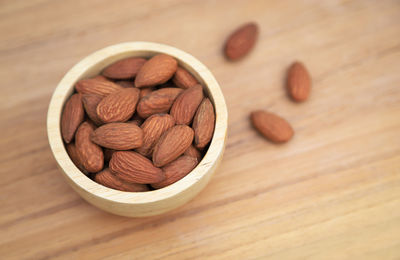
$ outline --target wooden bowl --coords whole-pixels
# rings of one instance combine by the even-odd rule
[[[51,149],[62,173],[74,190],[88,202],[104,210],[118,215],[134,217],[156,215],[173,209],[187,202],[200,192],[206,185],[221,162],[226,140],[228,114],[224,98],[216,80],[210,71],[200,62],[189,54],[173,47],[161,44],[146,42],[130,42],[110,46],[96,52],[85,58],[77,64],[66,74],[58,85],[51,99],[48,112],[47,123],[48,136]],[[63,107],[66,100],[73,92],[75,83],[79,80],[97,75],[108,65],[118,60],[133,56],[150,57],[160,53],[164,53],[172,56],[177,59],[180,65],[192,73],[203,86],[205,91],[213,102],[215,108],[216,118],[215,129],[211,143],[207,152],[202,160],[194,170],[178,182],[161,189],[147,192],[124,192],[108,188],[95,182],[83,174],[73,163],[67,153],[61,137],[60,120]]]

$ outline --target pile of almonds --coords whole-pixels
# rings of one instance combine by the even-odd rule
[[[187,70],[178,66],[178,62],[172,57],[164,54],[160,54],[148,59],[133,57],[117,61],[103,70],[101,74],[95,77],[78,81],[75,86],[76,92],[66,101],[61,120],[61,132],[70,158],[79,169],[99,183],[113,189],[136,192],[162,188],[180,180],[194,169],[206,151],[213,135],[215,124],[215,116],[213,104],[208,97],[204,96],[203,88],[199,83]]]
[[[203,89],[199,83],[188,71],[181,67],[173,57],[163,54],[159,54],[149,59],[134,57],[123,59],[112,64],[103,70],[101,74],[93,78],[80,80],[75,86],[76,93],[71,96],[66,103],[62,114],[61,129],[67,151],[75,165],[86,174],[90,174],[95,181],[105,186],[122,191],[144,191],[162,188],[180,180],[194,169],[206,151],[213,135],[215,124],[215,115],[213,105],[209,98],[204,96]],[[266,138],[275,143],[287,142],[294,134],[294,130],[286,120],[276,114],[262,110],[255,110],[250,115],[250,119],[255,129]],[[256,43],[259,31],[257,24],[252,22],[243,25],[234,31],[228,38],[224,47],[224,54],[229,61],[239,61],[252,50]],[[295,102],[302,102],[308,98],[311,88],[311,77],[302,62],[294,62],[289,68],[286,83],[288,94]]]
[[[289,141],[294,134],[293,128],[291,126],[286,120],[275,114],[262,110],[255,110],[250,115],[250,119],[255,129],[266,138],[275,143],[281,143]],[[253,49],[258,37],[258,24],[251,22],[241,26],[232,33],[228,38],[225,44],[224,53],[227,59],[231,61],[236,61],[243,58],[245,56]],[[289,68],[287,76],[287,90],[290,97],[297,102],[303,102],[308,98],[311,88],[311,78],[305,66],[300,62],[294,62]]]

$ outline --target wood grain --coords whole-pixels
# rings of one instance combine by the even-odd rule
[[[0,1],[0,55],[1,59],[0,78],[2,92],[0,106],[0,160],[2,168],[0,186],[0,255],[5,259],[133,259],[300,259],[396,259],[400,258],[400,30],[400,5],[398,1],[310,1],[220,1],[204,0],[132,1],[124,0],[112,5],[104,1],[13,1]],[[230,116],[227,146],[221,166],[205,190],[191,202],[165,215],[140,219],[118,217],[99,210],[82,200],[63,179],[53,158],[47,141],[45,119],[50,97],[60,79],[74,64],[92,52],[112,44],[138,40],[165,43],[190,53],[201,61],[214,73],[225,95]],[[294,138],[286,145],[275,145],[265,141],[251,127],[247,117],[250,111],[261,107],[286,117],[296,131]],[[228,63],[220,53],[226,36],[240,24],[252,20],[260,25],[260,39],[252,53],[239,63]],[[288,99],[283,85],[287,66],[296,59],[305,63],[313,78],[313,86],[309,101],[297,105]]]

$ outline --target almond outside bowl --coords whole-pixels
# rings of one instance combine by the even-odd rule
[[[123,216],[138,217],[156,215],[169,211],[187,202],[200,192],[207,184],[221,162],[226,141],[228,115],[224,97],[216,80],[210,71],[200,62],[190,54],[170,46],[148,42],[128,42],[107,47],[92,54],[82,60],[66,73],[55,90],[50,102],[47,119],[47,128],[49,143],[54,156],[63,175],[75,191],[85,200],[97,207],[111,213]],[[60,128],[61,113],[65,102],[72,93],[76,82],[81,79],[87,78],[97,75],[107,66],[120,59],[135,56],[148,58],[161,53],[167,54],[178,60],[179,65],[191,72],[202,85],[213,103],[215,108],[216,118],[215,130],[208,150],[204,157],[195,169],[182,179],[177,182],[162,189],[146,192],[124,192],[108,188],[93,181],[83,174],[73,163],[67,153],[62,140]]]

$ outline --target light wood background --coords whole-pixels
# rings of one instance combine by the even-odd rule
[[[0,160],[1,164],[0,193],[0,254],[2,259],[89,259],[98,258],[121,259],[400,259],[400,1],[280,1],[215,1],[179,0],[139,1],[97,1],[1,0],[0,5],[0,110]],[[61,175],[48,146],[45,122],[48,104],[53,90],[66,71],[88,54],[111,44],[135,40],[161,42],[177,47],[192,54],[209,67],[219,82],[224,92],[230,116],[227,147],[221,167],[204,191],[188,204],[165,215],[136,219],[115,216],[97,209],[85,202],[70,188]],[[249,125],[248,116],[250,110],[264,108],[282,115],[291,122],[296,132],[293,140],[285,145],[274,145],[262,139]],[[229,63],[221,55],[221,48],[227,34],[238,25],[251,20],[256,21],[261,27],[260,39],[251,55],[238,63]],[[313,76],[313,87],[309,102],[297,105],[287,98],[283,85],[286,67],[295,59],[303,60]]]

